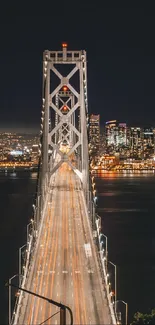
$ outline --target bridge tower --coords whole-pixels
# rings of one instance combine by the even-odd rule
[[[89,188],[88,136],[87,138],[88,111],[87,90],[87,70],[86,51],[71,51],[67,49],[67,44],[63,42],[61,51],[50,51],[46,50],[43,55],[43,95],[41,125],[42,140],[41,157],[41,197],[44,198],[48,182],[51,175],[53,175],[63,162],[67,162],[70,167],[79,177],[87,200]],[[66,151],[62,150],[62,147],[66,147]]]

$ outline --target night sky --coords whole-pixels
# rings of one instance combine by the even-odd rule
[[[101,114],[101,123],[111,119],[117,119],[121,122],[125,122],[129,125],[155,125],[155,49],[154,40],[155,20],[153,7],[147,6],[143,8],[143,1],[140,7],[129,7],[124,1],[124,7],[115,6],[109,7],[102,1],[86,1],[76,2],[72,1],[56,2],[59,4],[52,7],[53,1],[49,1],[50,7],[46,1],[39,9],[38,6],[29,8],[16,6],[13,2],[1,8],[0,21],[0,128],[29,128],[39,129],[42,97],[42,54],[45,49],[52,50],[60,50],[62,41],[67,41],[69,50],[79,50],[83,49],[87,50],[88,66],[88,91],[89,111]]]

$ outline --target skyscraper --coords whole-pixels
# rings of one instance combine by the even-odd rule
[[[127,144],[127,132],[126,123],[119,123],[115,120],[110,121],[106,122],[105,128],[106,146],[108,152],[110,153],[119,152],[121,148]]]
[[[117,145],[120,146],[126,146],[127,142],[127,130],[126,123],[119,123],[118,126],[118,136]]]
[[[113,147],[115,146],[116,142],[116,128],[117,122],[116,120],[113,120],[106,122],[105,129],[106,145],[107,148],[112,146]]]
[[[131,157],[136,158],[140,158],[142,157],[143,149],[143,142],[142,129],[139,127],[131,127],[130,130],[130,147]]]
[[[151,154],[152,156],[154,153],[154,129],[151,127],[146,127],[148,128],[143,128],[143,148],[144,158],[149,158]]]
[[[97,115],[91,114],[89,120],[89,150],[91,154],[94,154],[99,152],[100,142],[100,115]]]

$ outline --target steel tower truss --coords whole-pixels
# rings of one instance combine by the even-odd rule
[[[43,145],[42,152],[42,177],[45,181],[48,175],[52,175],[60,167],[63,162],[67,162],[69,165],[79,177],[82,183],[86,195],[89,189],[89,173],[88,150],[88,140],[87,133],[88,113],[87,90],[87,80],[86,51],[67,51],[67,44],[62,44],[62,51],[45,51],[43,57],[43,68],[44,72],[43,77],[43,95],[42,118]],[[68,149],[65,153],[61,150],[61,145],[65,145]],[[70,71],[66,73],[59,70],[63,70],[64,66]],[[55,83],[54,75],[57,79],[57,86]],[[72,83],[74,80],[74,86]],[[74,160],[77,163],[73,163]]]

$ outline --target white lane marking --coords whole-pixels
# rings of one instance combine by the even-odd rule
[[[55,324],[57,324],[57,320],[55,320]]]
[[[73,298],[73,294],[72,292],[72,296]]]
[[[57,297],[59,295],[57,292]]]
[[[34,308],[35,304],[33,304],[33,308],[31,318],[31,322],[30,323],[32,324],[34,313]]]
[[[72,287],[73,285],[73,280],[71,283]]]
[[[58,274],[59,276],[59,271]]]
[[[42,270],[38,270],[37,273],[39,274],[43,274],[43,271]]]
[[[63,269],[62,273],[68,273],[68,271],[64,270]]]
[[[90,243],[86,243],[88,244],[84,244],[84,246],[86,257],[91,257],[92,256],[92,252]]]
[[[58,266],[60,266],[60,262],[59,261]]]
[[[57,285],[59,285],[59,282],[57,282]]]
[[[94,271],[90,270],[88,270],[88,273],[94,273]]]
[[[55,272],[56,271],[53,270],[49,271],[50,274],[55,273]]]
[[[72,273],[71,271],[71,275],[72,277]]]
[[[82,273],[78,270],[75,270],[75,273]]]

